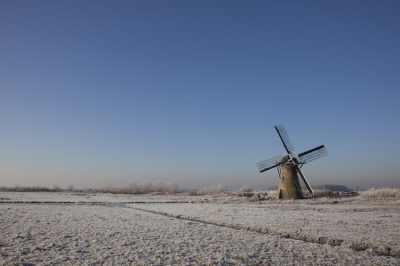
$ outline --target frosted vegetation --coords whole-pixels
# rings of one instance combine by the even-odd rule
[[[157,181],[155,182],[144,182],[140,184],[135,182],[131,182],[127,185],[123,187],[116,187],[111,183],[98,189],[92,189],[76,190],[73,185],[69,185],[67,189],[63,189],[57,185],[54,185],[52,189],[42,186],[24,186],[6,187],[4,186],[0,187],[0,191],[7,192],[49,192],[76,191],[88,193],[99,193],[126,194],[146,194],[150,193],[169,194],[174,194],[178,193],[178,184],[175,182],[167,182]],[[257,192],[262,192],[267,194],[271,198],[275,198],[276,194],[276,189],[265,191],[255,191],[251,186],[247,185],[242,186],[238,191],[229,191],[226,185],[222,183],[216,185],[206,186],[199,190],[193,186],[185,193],[190,196],[209,195],[243,195],[240,193],[250,193],[257,194]],[[359,197],[367,199],[393,199],[400,200],[400,188],[373,188],[365,191],[359,191]],[[345,186],[335,185],[326,185],[322,186],[315,186],[312,197],[327,197],[332,196],[333,191],[325,188],[340,188],[342,191]],[[321,187],[326,189],[320,189]]]
[[[189,190],[188,193],[190,196],[194,196],[198,194],[198,189],[196,187],[192,186]]]
[[[252,192],[254,190],[251,186],[247,185],[246,185],[244,186],[243,186],[240,188],[240,192]]]
[[[361,197],[371,199],[395,199],[400,200],[400,188],[383,188],[377,189],[373,188],[366,191],[361,191],[360,194]]]
[[[165,193],[170,193],[172,194],[177,193],[178,188],[178,184],[175,182],[167,182],[157,181],[153,183],[149,182],[145,182],[138,184],[135,182],[130,182],[127,186],[123,187],[116,187],[111,183],[99,189],[85,189],[80,191],[88,193],[96,193],[100,192],[104,193],[121,194],[144,194],[156,192]],[[31,187],[27,186],[20,186],[18,185],[13,188],[8,188],[4,186],[0,188],[0,191],[30,192],[59,192],[63,191],[58,185],[54,185],[52,189],[45,187],[35,186]],[[74,191],[73,185],[69,185],[66,191]]]
[[[167,182],[165,183],[161,181],[158,181],[154,183],[154,184],[150,182],[144,182],[140,184],[138,184],[135,182],[131,182],[125,187],[114,187],[112,183],[102,188],[100,191],[104,193],[123,194],[146,194],[154,192],[166,193],[170,193],[172,194],[176,193],[178,188],[178,184],[174,182]]]
[[[200,192],[200,194],[205,195],[221,194],[227,192],[228,190],[226,185],[222,183],[218,184],[220,185],[212,186],[205,186]]]

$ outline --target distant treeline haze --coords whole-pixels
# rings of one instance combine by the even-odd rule
[[[126,187],[116,187],[111,183],[99,189],[76,189],[70,184],[67,189],[61,189],[58,185],[54,185],[52,189],[42,186],[32,186],[34,187],[24,186],[6,187],[4,186],[0,187],[0,191],[7,192],[46,192],[77,191],[89,193],[102,193],[125,194],[144,194],[153,193],[174,194],[178,192],[178,184],[175,182],[165,182],[159,181],[152,183],[147,181],[140,184],[131,181]],[[364,198],[377,199],[393,199],[400,200],[400,188],[381,188],[377,189],[373,188],[368,190],[360,192],[360,196]],[[230,192],[225,184],[222,183],[214,186],[205,186],[200,191],[194,186],[185,192],[190,195],[203,195],[226,194],[235,194],[235,191]],[[315,192],[312,196],[328,196],[332,193],[327,193],[325,192],[340,191],[350,191],[346,186],[338,185],[324,185],[322,186],[313,186]],[[241,187],[240,192],[251,192],[255,190],[250,186],[246,185]],[[273,196],[275,192],[276,188],[269,188],[268,195]]]
[[[14,187],[0,187],[0,191],[19,192],[50,192],[73,191],[80,191],[90,193],[102,193],[125,194],[137,194],[160,193],[166,193],[173,194],[178,192],[178,184],[175,182],[167,182],[157,181],[153,183],[147,181],[140,184],[133,182],[128,183],[128,185],[123,187],[116,187],[111,183],[105,186],[98,189],[86,188],[88,189],[74,189],[73,185],[69,185],[67,189],[61,189],[57,184],[51,189],[47,187],[41,186],[20,186],[18,185]],[[228,192],[227,186],[221,182],[220,184],[213,186],[207,186],[203,187],[200,191],[194,186],[187,190],[186,190],[188,194],[193,195],[206,195],[219,194]],[[249,186],[244,186],[239,190],[244,191],[253,191],[253,188]]]
[[[138,184],[135,182],[130,182],[127,186],[123,187],[116,187],[111,183],[101,188],[97,189],[87,188],[89,189],[74,189],[73,185],[69,185],[67,189],[61,189],[58,185],[54,185],[52,189],[42,186],[32,186],[34,187],[26,186],[20,186],[18,185],[14,187],[0,187],[0,191],[30,192],[50,192],[73,191],[84,191],[89,193],[94,192],[92,193],[98,192],[120,194],[145,194],[155,192],[176,193],[178,189],[178,184],[175,182],[164,182],[158,181],[154,183],[149,182],[145,182]]]
[[[133,182],[128,183],[128,185],[123,187],[116,187],[111,183],[105,186],[98,189],[86,188],[88,189],[74,189],[73,185],[69,185],[67,189],[61,189],[58,185],[54,185],[52,189],[42,186],[24,186],[6,187],[4,186],[0,187],[0,191],[19,192],[50,192],[73,191],[80,191],[90,193],[102,193],[125,194],[137,194],[160,193],[166,193],[173,194],[178,192],[178,184],[175,182],[167,182],[157,181],[153,183],[147,181],[140,184]],[[226,185],[221,183],[221,184],[214,186],[206,186],[202,189],[200,191],[195,187],[190,188],[187,192],[191,195],[200,195],[219,194],[227,192],[228,190]],[[254,190],[249,186],[245,186],[241,188],[245,188],[247,190]]]

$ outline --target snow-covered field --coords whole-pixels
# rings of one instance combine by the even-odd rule
[[[0,265],[171,265],[358,265],[400,265],[400,204],[396,201],[378,201],[357,199],[338,200],[336,205],[324,199],[296,201],[267,201],[260,204],[244,199],[229,197],[162,195],[125,195],[62,193],[32,193],[0,192]]]

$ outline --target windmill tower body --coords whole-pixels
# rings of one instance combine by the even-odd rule
[[[274,126],[287,153],[272,158],[268,160],[257,163],[260,173],[267,171],[277,167],[279,175],[280,181],[278,188],[276,199],[303,199],[307,193],[313,193],[312,189],[305,177],[301,169],[301,167],[305,164],[328,154],[324,145],[319,146],[294,156],[294,149],[289,139],[284,126],[282,125]]]
[[[277,192],[276,199],[304,199],[301,189],[296,169],[294,165],[289,163],[282,166],[281,177]]]

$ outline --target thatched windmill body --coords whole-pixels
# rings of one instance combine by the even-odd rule
[[[282,142],[287,154],[283,154],[261,162],[257,163],[258,168],[261,173],[277,167],[279,175],[280,181],[278,188],[276,199],[301,199],[313,193],[312,189],[305,177],[301,169],[301,167],[305,164],[328,154],[323,144],[317,147],[301,153],[296,156],[294,154],[294,149],[287,135],[284,125],[280,125],[278,126],[274,126]]]

